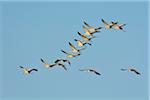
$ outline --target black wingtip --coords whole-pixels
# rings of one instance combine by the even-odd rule
[[[23,66],[19,66],[21,68],[25,68]]]
[[[39,60],[42,60],[40,61],[44,63],[44,61],[42,58]]]
[[[70,41],[69,44],[70,45],[72,45]]]
[[[61,52],[66,53],[65,51],[61,49]]]
[[[104,19],[101,19],[102,22],[104,22]]]
[[[81,33],[79,32],[78,33],[81,37]]]
[[[79,41],[76,39],[74,39],[74,41]]]

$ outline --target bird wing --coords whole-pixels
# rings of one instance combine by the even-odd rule
[[[68,60],[63,60],[64,62],[68,62],[69,65],[71,65],[71,62]]]
[[[65,67],[66,66],[60,63],[58,65],[62,67],[67,71],[67,68]]]
[[[84,26],[82,26],[85,32],[92,33]]]
[[[121,27],[125,26],[127,24],[120,24],[122,25],[118,25]]]
[[[49,65],[49,67],[57,66],[55,65],[57,64],[53,64]]]
[[[101,21],[106,25],[110,25],[108,23],[103,20],[105,19],[101,19]]]
[[[133,69],[130,70],[139,75],[141,74],[137,71],[138,70]]]
[[[93,72],[98,75],[102,75],[100,73],[95,70],[91,69],[88,70],[92,72]]]
[[[41,62],[45,64],[47,63],[41,58]]]
[[[19,66],[21,68],[25,68],[23,66]]]
[[[88,37],[84,35],[79,32],[78,31],[78,35],[79,35],[85,40],[89,40],[89,38]]]
[[[57,63],[62,60],[58,59],[53,63]]]
[[[69,42],[69,44],[72,50],[74,51],[78,51],[78,50],[74,45]]]
[[[63,50],[60,51],[68,55],[70,54]]]
[[[124,71],[128,70],[123,68],[120,70]]]
[[[94,72],[95,74],[100,75],[101,75],[99,72],[95,71]]]
[[[38,71],[38,69],[31,69],[27,72],[31,73],[33,71]]]
[[[82,22],[89,28],[94,28],[92,27],[84,21]]]
[[[79,71],[88,71],[90,69],[79,69]]]

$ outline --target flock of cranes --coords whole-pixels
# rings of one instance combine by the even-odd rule
[[[119,24],[118,26],[118,22],[115,22],[111,21],[111,23],[107,23],[104,19],[101,19],[101,20],[104,25],[105,26],[99,27],[94,27],[88,24],[87,22],[83,21],[84,25],[82,25],[82,27],[85,32],[84,34],[83,34],[79,32],[76,33],[82,38],[82,40],[76,39],[73,40],[77,42],[77,46],[73,45],[70,41],[68,44],[71,49],[71,51],[69,51],[69,52],[62,49],[61,48],[61,52],[65,54],[67,59],[56,59],[53,63],[49,63],[45,61],[45,60],[41,58],[41,62],[45,68],[61,67],[62,68],[67,71],[66,63],[71,66],[71,62],[68,59],[74,58],[81,55],[81,51],[86,49],[88,44],[90,47],[92,44],[92,39],[96,38],[97,37],[93,34],[100,32],[100,30],[104,28],[108,29],[112,29],[124,31],[124,32],[126,31],[122,28],[127,24]],[[28,75],[35,71],[36,72],[39,70],[35,68],[31,68],[31,69],[26,67],[20,66],[21,70],[22,68],[25,75]],[[84,69],[79,69],[79,71],[83,71],[93,73],[97,75],[101,75],[102,74],[92,68],[86,68],[88,69],[82,68]],[[135,68],[131,67],[129,68],[122,68],[121,71],[127,71],[132,72],[138,75],[140,75],[140,71],[139,73]]]

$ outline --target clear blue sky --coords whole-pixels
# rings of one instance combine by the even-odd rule
[[[148,34],[148,2],[38,2],[17,2],[9,3],[2,3],[2,30],[1,34],[2,38],[2,55],[1,59],[2,63],[1,72],[1,100],[23,100],[23,98],[30,100],[148,100]],[[65,55],[60,52],[61,49],[70,50],[68,46],[69,41],[75,44],[73,40],[75,38],[79,38],[76,31],[84,32],[82,28],[83,20],[86,20],[89,24],[97,26],[102,26],[101,18],[103,18],[107,21],[119,21],[120,23],[128,23],[124,28],[127,32],[123,32],[118,30],[108,30],[104,29],[99,33],[95,34],[100,38],[95,39],[94,44],[83,52],[83,55],[71,60],[73,66],[68,66],[68,72],[66,72],[60,68],[54,68],[49,70],[43,67],[40,61],[40,57],[52,63],[56,58],[65,58]],[[33,67],[38,69],[40,71],[29,76],[22,75],[22,70],[19,69],[18,65]],[[100,77],[90,74],[77,71],[80,68],[87,68],[89,67],[93,67],[103,74]],[[134,66],[141,72],[142,76],[137,76],[133,74],[120,71],[121,68],[126,68],[130,66]]]

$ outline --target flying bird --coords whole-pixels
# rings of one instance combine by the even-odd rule
[[[119,22],[117,22],[108,24],[106,21],[103,20],[105,19],[101,19],[101,20],[103,23],[104,24],[106,25],[104,26],[106,29],[110,29],[115,25]]]
[[[81,49],[77,49],[73,44],[69,42],[69,44],[70,48],[74,51],[71,51],[75,53],[80,53],[81,50],[84,50],[84,48]]]
[[[83,22],[89,29],[90,33],[93,33],[100,32],[100,30],[102,27],[95,28],[91,26],[84,21]],[[85,28],[84,25],[83,28]],[[85,31],[87,30],[85,29],[84,29]]]
[[[85,36],[89,36],[94,37],[94,35],[93,34],[101,31],[93,32],[92,32],[84,26],[82,26],[85,32]]]
[[[126,24],[122,24],[118,25],[113,22],[111,23],[114,24],[114,26],[113,24],[114,29],[121,30],[125,32],[125,29],[124,31],[123,26],[127,25]]]
[[[33,69],[26,68],[22,66],[18,66],[22,69],[23,69],[24,74],[27,75],[31,74],[31,72],[36,71],[38,71],[38,69],[32,68]]]
[[[76,39],[73,40],[76,41],[78,46],[81,47],[85,46],[86,44],[91,45],[93,44],[86,42]]]
[[[100,73],[93,69],[79,69],[79,71],[86,71],[91,73],[95,73],[97,75],[102,75]]]
[[[55,66],[58,66],[63,67],[66,71],[67,69],[64,64],[58,62],[53,64],[49,64],[42,59],[41,60],[42,62],[46,68],[51,68]]]
[[[134,68],[133,68],[123,69],[123,68],[120,70],[125,71],[134,72],[135,74],[140,75],[141,75],[140,72],[139,72]]]
[[[79,32],[78,31],[78,35],[82,37],[84,40],[84,41],[88,42],[92,41],[90,40],[96,37],[94,37],[88,38],[88,37],[84,35]]]
[[[80,53],[74,54],[69,53],[63,50],[60,51],[67,55],[67,58],[73,58],[78,56],[81,55]]]
[[[71,62],[69,60],[63,59],[58,59],[53,63],[62,63],[67,62],[70,66],[71,64]]]
[[[52,64],[50,64],[46,62],[41,58],[41,62],[43,63],[46,68],[51,68],[57,65],[56,63]]]

